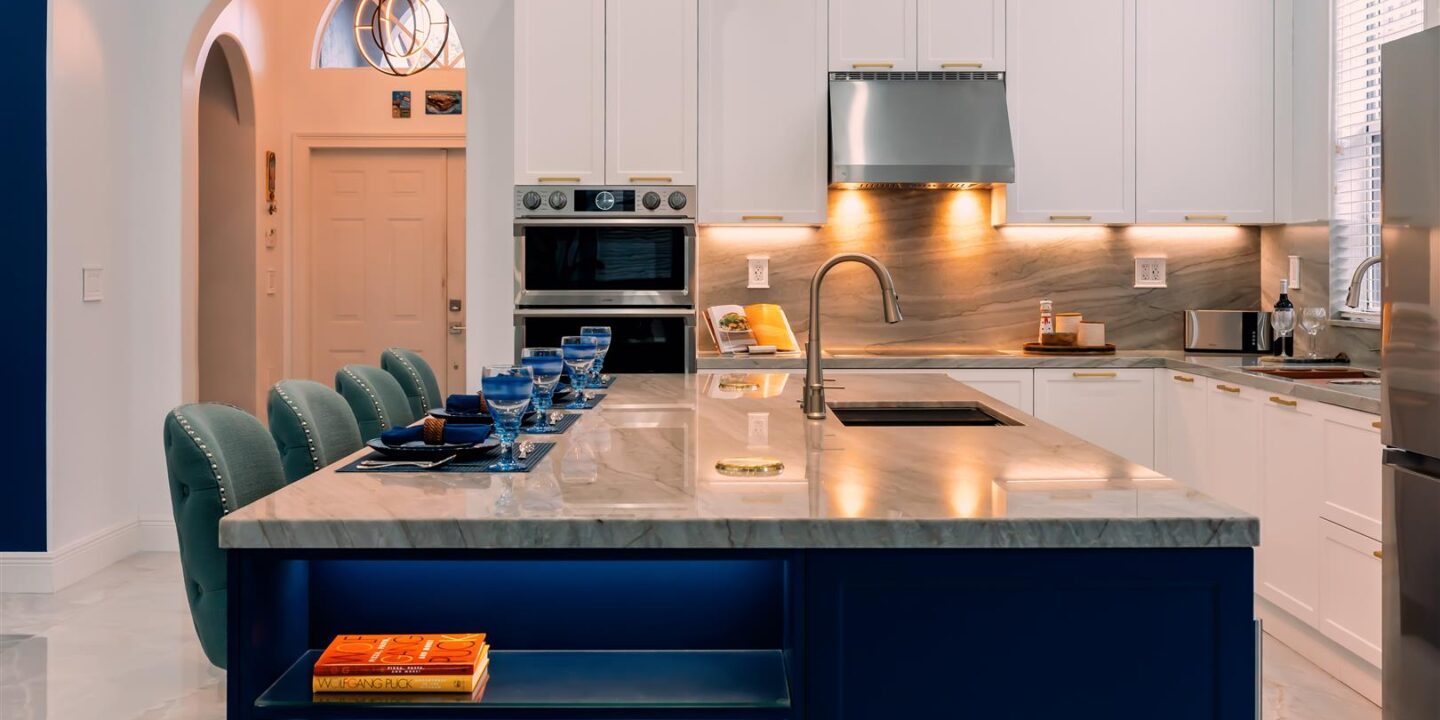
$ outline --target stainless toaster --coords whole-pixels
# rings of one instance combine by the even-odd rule
[[[1188,351],[1246,353],[1271,353],[1272,331],[1269,311],[1199,310],[1187,310],[1184,314],[1184,349]]]

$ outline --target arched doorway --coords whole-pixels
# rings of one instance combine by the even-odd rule
[[[256,134],[250,74],[243,54],[234,39],[221,35],[211,46],[203,64],[198,93],[198,312],[197,325],[199,401],[225,402],[254,413],[258,411],[257,385],[256,210]]]

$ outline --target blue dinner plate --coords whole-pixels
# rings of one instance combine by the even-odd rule
[[[460,413],[449,411],[444,408],[436,408],[429,411],[429,415],[459,424],[478,424],[493,425],[493,419],[488,412],[482,413]],[[528,410],[522,419],[522,423],[531,423],[537,415],[535,410]]]
[[[462,459],[472,459],[488,454],[501,445],[498,437],[492,435],[479,444],[457,443],[449,443],[437,445],[431,445],[419,440],[401,445],[386,445],[379,437],[369,441],[366,446],[386,457],[401,460],[433,461],[454,455]]]

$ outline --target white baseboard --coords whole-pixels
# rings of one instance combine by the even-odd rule
[[[1317,630],[1301,621],[1269,601],[1257,595],[1255,606],[1256,615],[1263,621],[1263,630],[1378,706],[1381,702],[1381,672],[1378,668],[1326,637]]]
[[[142,546],[141,523],[133,521],[114,526],[76,541],[57,551],[25,553],[0,553],[0,591],[11,593],[55,593],[140,550]]]
[[[138,522],[140,534],[140,552],[178,552],[179,548],[175,524],[172,518],[168,516],[161,516],[147,517],[142,516]]]

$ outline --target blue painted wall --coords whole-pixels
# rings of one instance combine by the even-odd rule
[[[46,65],[45,61],[15,63],[6,81],[11,106],[0,118],[9,163],[3,184],[14,222],[9,231],[11,261],[0,264],[0,287],[9,288],[7,352],[0,353],[0,377],[6,378],[7,406],[18,409],[24,441],[13,444],[8,466],[0,477],[0,551],[46,551],[46,474],[44,410],[45,406],[47,276]],[[48,3],[8,3],[5,7],[16,27],[31,29],[14,35],[16,58],[46,59]]]

